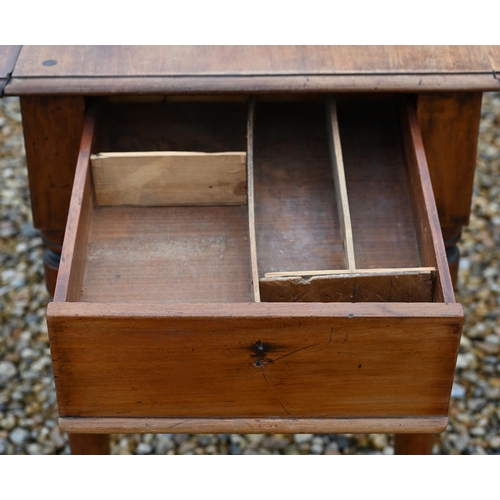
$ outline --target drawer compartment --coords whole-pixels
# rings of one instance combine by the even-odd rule
[[[437,432],[445,427],[462,322],[462,308],[455,303],[416,117],[411,103],[393,98],[358,98],[281,102],[265,99],[243,103],[174,103],[163,102],[154,106],[123,104],[87,114],[55,297],[48,309],[48,321],[62,429],[74,432],[111,432],[139,430],[146,420],[151,431],[209,432]],[[239,198],[227,201],[192,194],[213,189],[197,175],[191,183],[169,167],[170,156],[191,156],[238,155],[245,166],[246,183],[225,181],[236,169],[215,168],[220,183],[230,184]],[[103,184],[99,161],[114,162]],[[102,205],[99,191],[103,185],[112,196]],[[193,161],[179,169],[209,170]],[[125,165],[134,155],[146,163],[130,167]],[[181,198],[164,195],[174,183]],[[144,184],[134,199],[121,198]]]
[[[244,103],[156,103],[146,105],[102,106],[96,125],[92,150],[91,167],[85,182],[85,207],[88,226],[81,234],[89,243],[82,245],[84,267],[69,280],[82,281],[81,294],[74,299],[85,302],[109,303],[238,302],[251,300],[250,266],[248,240],[248,212],[246,204],[246,107]]]

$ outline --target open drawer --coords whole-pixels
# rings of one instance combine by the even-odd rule
[[[421,138],[412,103],[402,98],[356,96],[292,101],[263,98],[246,102],[176,102],[103,104],[98,113],[89,109],[82,140],[56,291],[47,313],[61,428],[70,432],[315,432],[438,432],[446,428],[448,407],[463,318],[461,306],[455,303]]]

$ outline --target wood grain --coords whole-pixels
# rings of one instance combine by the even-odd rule
[[[447,417],[405,418],[358,418],[354,419],[314,418],[163,418],[94,418],[90,417],[80,418],[69,418],[59,418],[59,425],[62,431],[68,432],[91,433],[172,433],[289,433],[334,433],[338,434],[363,433],[383,433],[402,432],[421,433],[442,432],[446,428],[448,421]],[[413,434],[417,437],[423,434]]]
[[[356,98],[341,97],[337,98],[337,106],[340,134],[350,208],[356,264],[360,268],[401,268],[421,266],[418,244],[415,232],[415,222],[410,199],[417,194],[409,189],[400,133],[398,110],[393,97],[381,97],[377,98],[361,96]]]
[[[344,269],[344,251],[336,202],[332,170],[330,159],[324,102],[257,102],[255,109],[254,165],[255,215],[259,276],[263,277],[264,273],[300,269]]]
[[[227,304],[216,307],[212,304],[183,305],[54,303],[48,305],[48,321],[60,416],[65,417],[326,417],[344,418],[434,417],[447,415],[456,356],[461,332],[462,310],[458,304],[275,304],[263,303]]]
[[[487,46],[483,46],[488,58],[490,64],[492,68],[495,72],[500,72],[500,49],[498,45],[485,45]]]
[[[94,211],[90,233],[86,268],[80,300],[90,302],[114,303],[118,302],[135,303],[212,302],[244,302],[252,300],[248,232],[248,215],[246,206],[207,206],[203,207],[99,207]]]
[[[63,231],[66,225],[70,199],[84,121],[85,102],[83,97],[40,96],[25,96],[20,99],[31,199],[34,226],[41,230],[56,231]]]
[[[214,153],[182,152],[135,152],[133,153],[101,153],[91,156],[92,171],[97,204],[101,206],[131,205],[136,206],[203,205],[239,205],[247,203],[247,191],[246,152]]]
[[[477,154],[477,142],[481,109],[482,94],[478,92],[466,93],[422,94],[417,97],[417,116],[421,131],[441,226],[445,228],[455,229],[455,233],[459,234],[461,227],[468,224],[471,207],[473,183]]]
[[[260,285],[262,301],[269,302],[405,302],[433,302],[433,297],[435,278],[435,272],[415,271],[416,272],[394,274],[388,273],[371,274],[351,273],[302,277],[298,276],[278,277],[265,277],[260,280]]]
[[[127,76],[150,76],[213,75],[324,74],[341,73],[350,74],[371,72],[380,74],[393,73],[480,73],[492,70],[492,66],[484,46],[383,46],[379,45],[355,46],[179,46],[24,46],[14,73],[14,77],[66,76],[79,77],[92,76],[114,77]],[[43,65],[45,60],[54,60],[57,64]],[[495,47],[489,47],[489,51],[495,51]]]
[[[500,81],[495,78],[494,71],[498,64],[500,48],[493,46],[166,46],[24,46],[7,91],[13,95],[32,92],[101,94],[105,93],[226,92],[268,92],[284,90],[327,92],[332,91],[397,91],[496,90],[500,88]]]

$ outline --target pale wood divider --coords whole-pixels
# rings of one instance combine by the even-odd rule
[[[260,291],[257,258],[256,239],[255,216],[254,181],[254,165],[253,161],[254,141],[254,116],[255,108],[253,97],[249,102],[248,110],[247,131],[247,191],[248,213],[249,233],[251,272],[253,296],[254,302],[260,302]]]
[[[286,277],[290,276],[303,277],[327,275],[357,275],[361,276],[384,275],[401,275],[422,274],[435,272],[435,267],[416,267],[414,268],[382,268],[374,269],[334,270],[309,270],[301,271],[279,272],[273,272],[265,273],[265,278],[280,277]]]
[[[345,176],[338,122],[336,104],[335,100],[331,95],[327,101],[327,123],[329,134],[329,142],[335,188],[336,199],[345,250],[345,265],[348,270],[353,271],[356,269],[351,221]]]
[[[111,206],[129,205],[150,206],[181,205],[238,205],[246,203],[246,152],[228,152],[214,153],[170,151],[166,152],[111,152],[92,155],[91,160],[97,204]]]

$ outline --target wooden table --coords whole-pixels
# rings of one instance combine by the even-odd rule
[[[500,46],[283,46],[279,47],[253,46],[230,47],[52,46],[25,46],[21,47],[0,47],[0,90],[5,95],[20,95],[34,223],[41,232],[46,249],[44,259],[48,289],[53,292],[65,230],[73,181],[83,127],[86,104],[90,96],[135,96],[145,99],[157,95],[193,94],[232,95],[347,93],[353,94],[400,93],[415,95],[419,125],[421,129],[451,275],[456,279],[459,254],[457,247],[462,228],[469,221],[482,92],[500,90]],[[429,453],[432,448],[432,434],[413,435],[401,434],[396,439],[396,453]],[[104,452],[108,445],[106,436],[69,434],[73,453]]]

